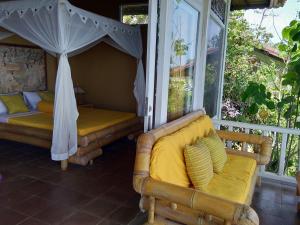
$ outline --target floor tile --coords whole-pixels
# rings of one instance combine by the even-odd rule
[[[62,222],[61,225],[97,225],[102,219],[99,218],[92,215],[88,214],[84,212],[77,212]]]
[[[15,205],[31,197],[31,195],[27,195],[29,194],[22,191],[13,191],[15,192],[11,192],[5,195],[0,196],[0,206],[5,207],[12,207],[10,206]]]
[[[9,209],[1,208],[0,209],[0,224],[3,225],[16,225],[22,221],[26,218],[26,216]]]
[[[137,215],[139,211],[138,207],[122,207],[118,209],[113,213],[109,216],[109,219],[119,223],[125,223],[125,224],[129,223],[132,219],[133,218]]]
[[[11,207],[12,209],[27,215],[32,216],[42,211],[52,205],[53,205],[53,202],[51,202],[45,199],[35,196],[32,197],[20,203],[16,204]]]
[[[60,202],[60,203],[74,207],[81,207],[83,206],[92,200],[92,197],[90,197],[82,193],[77,192],[61,187],[57,187],[55,188],[46,190],[38,195],[39,196],[43,198],[50,200],[48,201]]]
[[[74,212],[74,208],[71,207],[67,205],[63,205],[58,203],[59,204],[55,204],[48,207],[33,217],[35,218],[49,224],[58,224],[62,222],[63,222],[63,220],[71,216]]]
[[[106,219],[102,221],[98,224],[96,225],[124,225],[119,223],[118,223],[112,220],[110,220]]]
[[[17,225],[48,225],[48,224],[36,219],[32,218],[30,218],[26,219],[26,220],[19,224]]]
[[[117,204],[102,198],[100,198],[90,203],[85,207],[84,206],[83,210],[97,216],[104,218],[109,217],[115,210],[119,208],[119,205]]]

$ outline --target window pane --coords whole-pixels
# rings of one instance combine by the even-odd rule
[[[148,22],[148,4],[129,4],[125,5],[122,5],[121,8],[121,13],[122,19],[121,17],[121,22],[132,25],[139,24],[147,24]]]
[[[192,110],[192,93],[193,89],[194,67],[196,56],[198,23],[199,15],[198,11],[184,1],[182,0],[173,0],[172,17],[171,49],[170,69],[170,73],[168,99],[168,121],[173,120],[184,115]]]
[[[208,33],[208,45],[207,54],[205,83],[204,96],[204,106],[208,115],[212,117],[216,115],[218,110],[218,103],[219,105],[218,99],[220,92],[220,82],[222,65],[223,53],[223,40],[224,30],[214,19],[210,18],[209,22]]]

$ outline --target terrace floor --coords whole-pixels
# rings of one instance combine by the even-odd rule
[[[65,172],[60,171],[60,164],[50,160],[49,151],[35,147],[11,142],[0,141],[0,172],[2,176],[0,180],[0,225],[45,225],[49,224],[78,225],[99,225],[142,224],[145,216],[140,214],[138,207],[139,195],[132,190],[132,174],[135,151],[135,144],[126,140],[122,140],[104,148],[104,155],[96,160],[93,166],[84,167],[73,165]],[[300,224],[300,217],[296,211],[295,186],[285,184],[264,179],[262,186],[256,189],[253,201],[253,206],[259,214],[261,225],[293,225]]]

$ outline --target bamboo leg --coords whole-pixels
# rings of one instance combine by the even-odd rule
[[[258,176],[256,182],[256,186],[260,187],[261,185],[261,176]]]
[[[205,215],[205,220],[208,222],[212,221],[212,215]]]
[[[148,224],[154,224],[155,216],[155,198],[151,196],[150,198],[149,196],[149,202],[150,200],[149,204],[151,205],[149,205],[148,220]]]
[[[68,167],[68,160],[62,160],[61,163],[61,169],[62,171],[66,171]]]
[[[94,161],[92,160],[91,161],[90,159],[89,164],[91,167],[94,163]]]

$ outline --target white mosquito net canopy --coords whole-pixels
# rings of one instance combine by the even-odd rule
[[[68,57],[79,53],[102,41],[104,41],[120,50],[125,52],[137,59],[137,72],[134,87],[134,94],[138,104],[137,114],[142,117],[143,113],[145,84],[142,60],[142,44],[140,31],[140,27],[133,27],[105,17],[83,10],[72,5],[66,0],[20,0],[18,1],[8,1],[0,3],[0,26],[11,32],[15,33],[23,38],[28,40],[44,49],[50,53],[59,57],[55,88],[54,117],[52,145],[51,150],[51,155],[53,160],[63,160],[67,159],[77,151],[77,122],[78,114],[71,73]]]

